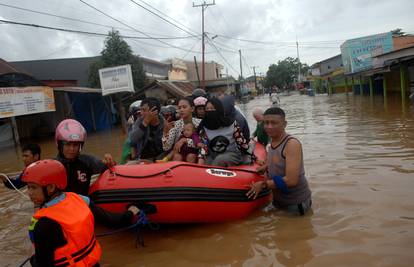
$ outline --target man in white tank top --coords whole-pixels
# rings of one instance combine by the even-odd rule
[[[267,150],[267,157],[266,164],[261,168],[265,173],[266,180],[253,183],[246,197],[255,199],[262,190],[269,188],[273,190],[273,203],[276,208],[282,209],[292,213],[297,213],[304,215],[310,207],[312,203],[311,198],[311,193],[305,175],[303,161],[302,145],[296,138],[286,133],[285,129],[287,124],[284,111],[277,107],[272,107],[265,111],[263,119],[265,131],[272,140]]]

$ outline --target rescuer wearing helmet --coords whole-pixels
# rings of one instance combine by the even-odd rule
[[[100,160],[91,155],[83,154],[80,153],[86,140],[87,134],[85,129],[78,121],[71,119],[66,119],[59,123],[55,132],[55,140],[58,150],[57,160],[61,162],[66,167],[68,181],[66,191],[75,192],[82,195],[88,195],[89,187],[92,175],[104,172],[108,167],[112,167],[114,164],[111,154],[105,154],[104,159]]]
[[[29,229],[29,236],[35,248],[35,253],[30,260],[32,266],[40,266],[44,267],[55,266],[99,266],[98,262],[101,256],[101,248],[95,237],[94,228],[94,218],[89,207],[89,198],[78,194],[64,191],[67,186],[66,172],[65,168],[59,161],[48,159],[34,162],[25,169],[22,179],[28,186],[28,193],[31,200],[38,208],[33,216]]]
[[[72,119],[66,119],[59,123],[56,129],[55,135],[55,139],[58,150],[57,160],[62,163],[66,170],[67,178],[66,192],[73,192],[82,195],[87,196],[89,192],[90,183],[92,175],[104,172],[109,167],[113,167],[114,163],[110,154],[105,154],[105,158],[102,161],[91,155],[84,154],[80,154],[82,148],[86,140],[86,131],[82,125],[77,121]],[[131,223],[134,217],[140,210],[135,205],[131,205],[127,212],[121,213],[113,213],[105,210],[97,206],[91,201],[89,206],[95,217],[96,221],[105,225],[115,227],[126,225]]]

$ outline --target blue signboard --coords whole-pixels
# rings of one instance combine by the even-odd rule
[[[343,64],[345,73],[355,73],[360,71],[367,70],[372,68],[372,58],[373,56],[393,51],[393,45],[392,34],[393,33],[389,32],[348,40],[341,45],[341,51]]]

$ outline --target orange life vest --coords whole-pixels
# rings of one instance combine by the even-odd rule
[[[46,217],[55,221],[60,224],[64,235],[67,241],[67,244],[55,250],[54,257],[54,262],[55,266],[66,266],[87,267],[94,266],[99,260],[101,256],[101,248],[95,237],[94,230],[94,218],[86,202],[78,195],[74,193],[66,192],[66,195],[64,199],[55,205],[45,208],[41,208],[34,214],[31,227],[33,228],[38,219],[42,217]]]

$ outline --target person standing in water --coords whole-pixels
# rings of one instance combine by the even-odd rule
[[[40,146],[37,144],[27,144],[22,147],[22,160],[24,164],[25,168],[30,165],[30,164],[39,160],[40,160],[41,150]],[[25,184],[21,179],[22,176],[24,172],[24,169],[23,171],[17,178],[8,180],[7,181],[6,177],[2,176],[2,179],[5,186],[10,189],[14,189],[15,186],[18,190],[19,189],[23,187],[26,186],[26,182]]]
[[[309,210],[312,204],[311,195],[311,191],[308,185],[304,170],[303,155],[302,146],[298,139],[288,134],[285,130],[287,123],[285,117],[285,112],[281,109],[277,107],[273,107],[265,110],[263,119],[265,131],[271,139],[270,147],[267,152],[267,159],[266,164],[261,168],[266,170],[264,181],[260,181],[252,184],[250,189],[246,195],[249,198],[255,199],[262,190],[269,188],[273,190],[273,204],[276,208],[284,210],[288,212],[303,215]]]

